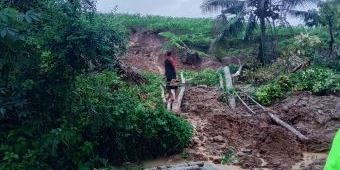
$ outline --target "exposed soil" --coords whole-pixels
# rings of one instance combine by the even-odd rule
[[[156,33],[151,31],[144,31],[142,32],[135,32],[130,35],[130,41],[127,47],[127,54],[121,57],[120,60],[124,63],[142,70],[151,71],[157,73],[164,73],[163,64],[166,58],[162,51],[163,44],[167,40]],[[173,55],[177,61],[177,65],[178,69],[201,69],[209,67],[210,68],[218,68],[223,65],[215,59],[211,57],[204,57],[198,64],[192,65],[187,65],[183,64],[183,60],[182,55],[178,50],[172,49]]]
[[[229,160],[229,164],[239,165],[243,168],[251,169],[258,168],[265,168],[277,170],[291,170],[293,165],[303,160],[303,153],[308,152],[326,152],[337,129],[340,128],[340,97],[330,95],[326,96],[314,96],[306,92],[297,92],[290,95],[285,99],[281,101],[276,101],[270,108],[278,112],[278,116],[311,139],[308,143],[299,140],[296,136],[272,121],[264,114],[254,115],[250,115],[244,108],[239,107],[234,110],[230,109],[227,104],[219,101],[220,91],[212,87],[201,87],[187,86],[181,108],[182,112],[180,115],[187,119],[192,125],[194,129],[194,134],[190,146],[185,150],[188,154],[189,160],[200,161],[210,161],[219,164],[222,160],[227,161],[221,157],[226,152],[232,153]],[[127,55],[121,57],[123,62],[139,69],[159,73],[163,73],[162,69],[164,57],[162,56],[161,49],[165,40],[152,32],[147,31],[140,33],[135,33],[130,36],[131,41],[129,46]],[[208,67],[215,68],[222,66],[222,64],[211,58],[207,58],[197,65],[185,65],[179,62],[178,67],[184,69],[200,69]],[[317,159],[311,164],[302,164],[299,169],[306,169],[321,170],[326,159]],[[179,56],[179,52],[175,52],[175,56]]]

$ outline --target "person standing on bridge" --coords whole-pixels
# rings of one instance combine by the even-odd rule
[[[166,94],[168,99],[170,98],[173,102],[175,99],[178,87],[176,83],[177,76],[176,75],[176,62],[173,56],[171,51],[167,51],[166,54],[166,59],[164,62],[165,73],[166,81],[166,86],[167,94]],[[175,91],[173,95],[172,96],[171,90],[174,89]]]

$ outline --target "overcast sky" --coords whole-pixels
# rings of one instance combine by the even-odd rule
[[[98,0],[97,7],[98,11],[103,12],[110,12],[114,9],[117,4],[118,8],[118,13],[129,13],[134,14],[139,13],[145,15],[145,14],[158,15],[166,16],[181,17],[212,17],[216,15],[210,14],[202,14],[200,7],[202,0]]]
[[[196,17],[194,18],[201,17],[214,17],[219,13],[213,14],[203,14],[200,9],[200,6],[203,0],[97,0],[97,8],[99,12],[103,12],[105,13],[112,12],[116,5],[118,8],[117,12],[120,13],[140,14],[145,15],[149,14],[150,15],[172,16],[175,17]],[[296,18],[289,18],[289,20],[292,25],[296,25],[300,23],[300,19]]]

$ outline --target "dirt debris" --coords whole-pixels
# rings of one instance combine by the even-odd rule
[[[217,89],[210,87],[206,89],[195,87],[188,87],[184,97],[183,102],[187,104],[184,111],[187,116],[187,120],[194,126],[194,138],[195,144],[186,149],[191,160],[208,160],[214,162],[219,162],[214,158],[223,156],[224,152],[231,148],[234,149],[239,161],[233,162],[234,165],[239,165],[243,168],[268,168],[278,170],[290,170],[293,165],[302,160],[303,152],[311,152],[322,151],[325,146],[329,146],[332,136],[339,127],[340,120],[334,120],[334,114],[339,108],[340,98],[333,96],[315,96],[303,93],[293,95],[282,101],[275,104],[272,108],[277,110],[281,118],[303,132],[304,128],[309,128],[319,136],[312,133],[305,133],[308,137],[312,137],[312,143],[306,143],[299,141],[297,137],[282,127],[276,124],[263,115],[259,115],[249,116],[245,109],[240,107],[235,110],[230,109],[226,104],[217,100],[220,93]],[[327,118],[322,118],[322,122],[316,113],[314,118],[310,115],[314,108],[319,109]],[[284,117],[287,109],[284,107],[289,107],[288,112],[294,110],[294,118]],[[253,150],[251,154],[243,154],[239,152],[244,148]],[[322,126],[329,123],[335,126],[331,129],[324,129]],[[298,104],[291,103],[304,103],[305,107],[302,107]],[[330,137],[325,139],[324,133]],[[302,102],[307,99],[309,102]],[[291,123],[293,119],[296,123]]]
[[[181,108],[182,112],[181,115],[191,123],[194,129],[194,134],[189,147],[185,150],[190,160],[197,161],[207,161],[219,163],[224,160],[223,155],[227,151],[233,151],[233,159],[230,160],[229,164],[239,165],[243,168],[252,169],[262,169],[291,170],[293,165],[303,160],[303,153],[308,152],[326,152],[335,133],[340,127],[340,96],[314,96],[307,92],[296,92],[290,95],[285,99],[280,101],[276,101],[270,108],[277,111],[279,117],[291,125],[311,139],[309,143],[300,142],[296,137],[281,126],[277,125],[264,114],[255,115],[251,115],[242,107],[238,107],[234,110],[230,109],[226,104],[218,100],[220,93],[218,89],[211,87],[203,88],[188,86],[184,96]],[[141,70],[151,71],[157,73],[163,73],[163,64],[162,47],[166,39],[159,36],[154,32],[150,31],[136,32],[130,35],[130,43],[127,48],[127,54],[121,57],[121,61],[126,64]],[[178,69],[189,69],[220,68],[222,64],[211,58],[204,58],[198,65],[188,65],[178,62]],[[317,159],[312,161],[312,164],[303,164],[297,169],[310,170],[321,170],[326,159]],[[181,60],[179,52],[175,50],[174,54],[179,62]],[[252,151],[246,154],[240,151],[245,149]]]
[[[163,68],[165,57],[162,50],[164,44],[167,40],[166,38],[159,36],[157,32],[149,31],[136,31],[131,34],[129,38],[130,40],[127,46],[127,53],[123,56],[119,58],[123,63],[142,70],[149,71],[156,73],[165,73]],[[177,50],[173,49],[172,51],[175,58],[177,62],[177,69],[183,69],[198,70],[206,68],[218,68],[224,65],[216,59],[212,57],[205,57],[200,60],[197,64],[188,65],[184,63],[185,59],[181,58],[181,53]]]

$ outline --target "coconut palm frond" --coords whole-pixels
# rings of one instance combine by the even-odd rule
[[[228,17],[224,14],[223,13],[219,15],[215,18],[214,27],[214,34],[217,35],[221,34],[223,31],[225,27],[226,24],[227,26],[228,22]]]
[[[251,13],[248,19],[248,20],[245,30],[244,39],[245,41],[249,41],[249,40],[257,26],[256,21],[256,16],[252,13]]]
[[[319,15],[317,10],[313,9],[311,10],[306,11],[290,10],[288,11],[290,14],[296,17],[302,18],[305,24],[305,25],[310,27],[313,26],[318,25],[319,21]]]
[[[224,30],[225,37],[226,36],[235,36],[240,34],[244,28],[245,24],[244,20],[244,16],[242,15],[238,16],[237,16],[231,20],[227,26]]]
[[[218,43],[222,41],[224,37],[231,37],[236,36],[240,34],[244,28],[245,24],[244,19],[244,15],[235,17],[230,19],[226,25],[225,23],[223,30],[222,29],[216,37],[215,42],[216,43]]]
[[[246,3],[243,1],[238,1],[236,2],[226,9],[221,12],[224,13],[235,14],[235,15],[245,10],[246,6]]]
[[[230,7],[234,2],[235,4],[235,0],[204,0],[200,7],[203,13],[204,11],[204,13],[211,12],[216,12],[216,11],[224,9]]]
[[[282,0],[282,7],[286,9],[292,9],[293,7],[300,6],[307,6],[309,4],[318,4],[318,3],[322,1],[320,0]]]
[[[80,2],[83,9],[88,10],[94,11],[96,10],[96,6],[97,0],[81,0]]]

